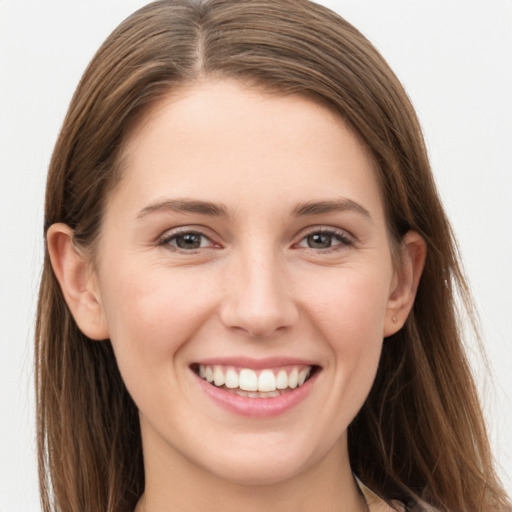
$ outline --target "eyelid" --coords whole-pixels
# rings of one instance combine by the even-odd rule
[[[318,225],[320,226],[313,226],[300,233],[298,241],[293,245],[298,246],[304,239],[313,234],[324,234],[333,236],[341,240],[340,248],[354,246],[357,240],[356,237],[346,230],[344,229],[328,226]],[[322,251],[336,250],[337,245],[324,249],[319,249],[307,248],[317,252]]]
[[[169,229],[157,238],[157,245],[166,247],[170,249],[171,248],[177,252],[192,254],[200,250],[208,250],[214,248],[219,248],[222,246],[217,242],[216,242],[211,234],[207,233],[209,230],[201,226],[181,226]],[[169,243],[172,240],[184,234],[196,234],[209,240],[210,244],[206,247],[202,247],[194,249],[182,249]]]
[[[176,251],[191,254],[199,250],[207,250],[215,248],[220,248],[223,246],[215,240],[216,236],[211,234],[211,230],[203,226],[191,225],[186,225],[168,229],[157,238],[157,245],[162,246],[173,247]],[[352,246],[357,242],[356,237],[344,229],[331,226],[320,225],[309,227],[299,233],[297,240],[292,246],[297,248],[304,239],[313,234],[323,234],[330,235],[337,238],[341,243],[326,249],[321,249],[307,248],[317,252],[335,250],[339,246],[340,248]],[[195,249],[182,250],[178,247],[169,245],[169,242],[180,235],[189,234],[189,233],[198,235],[207,239],[211,243],[206,247],[202,247]]]

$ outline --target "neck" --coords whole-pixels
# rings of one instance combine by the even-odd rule
[[[368,508],[360,492],[349,465],[346,439],[342,439],[327,455],[303,471],[282,480],[265,483],[243,483],[227,480],[212,474],[175,452],[172,457],[163,456],[168,446],[145,446],[145,467],[146,485],[144,494],[134,512],[166,512],[177,510],[184,512],[238,512],[242,509],[246,512],[259,512],[273,509],[282,512],[296,512],[318,510],[329,512],[366,512]]]

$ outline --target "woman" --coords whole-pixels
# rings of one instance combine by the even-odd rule
[[[350,25],[326,9],[307,1],[155,2],[128,18],[106,41],[86,71],[72,101],[50,165],[44,220],[48,250],[41,287],[37,331],[37,371],[40,471],[45,510],[267,510],[390,510],[511,510],[493,471],[484,426],[457,326],[454,293],[461,293],[469,308],[468,293],[458,265],[451,231],[436,193],[416,116],[399,82],[373,47]]]

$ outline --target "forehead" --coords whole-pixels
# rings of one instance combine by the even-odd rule
[[[120,189],[131,193],[133,201],[148,200],[156,195],[201,196],[208,201],[213,193],[222,196],[219,200],[249,200],[259,193],[270,195],[275,199],[285,200],[292,197],[302,202],[332,195],[342,195],[346,189],[367,202],[380,204],[380,193],[373,160],[366,148],[338,114],[318,100],[298,94],[286,95],[263,92],[230,80],[208,80],[185,87],[160,101],[133,130],[125,146],[123,157],[123,177]]]

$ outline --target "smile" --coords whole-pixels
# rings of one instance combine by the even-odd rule
[[[322,373],[322,367],[309,361],[286,358],[251,359],[242,357],[232,357],[199,361],[190,365],[191,370],[195,376],[195,380],[206,396],[217,405],[232,414],[255,418],[270,418],[283,414],[293,409],[306,400]]]
[[[231,366],[198,364],[193,369],[200,378],[217,387],[238,395],[251,398],[274,398],[302,386],[308,379],[314,370],[314,366],[304,365],[297,365],[278,368],[256,370],[248,368],[240,368]]]

